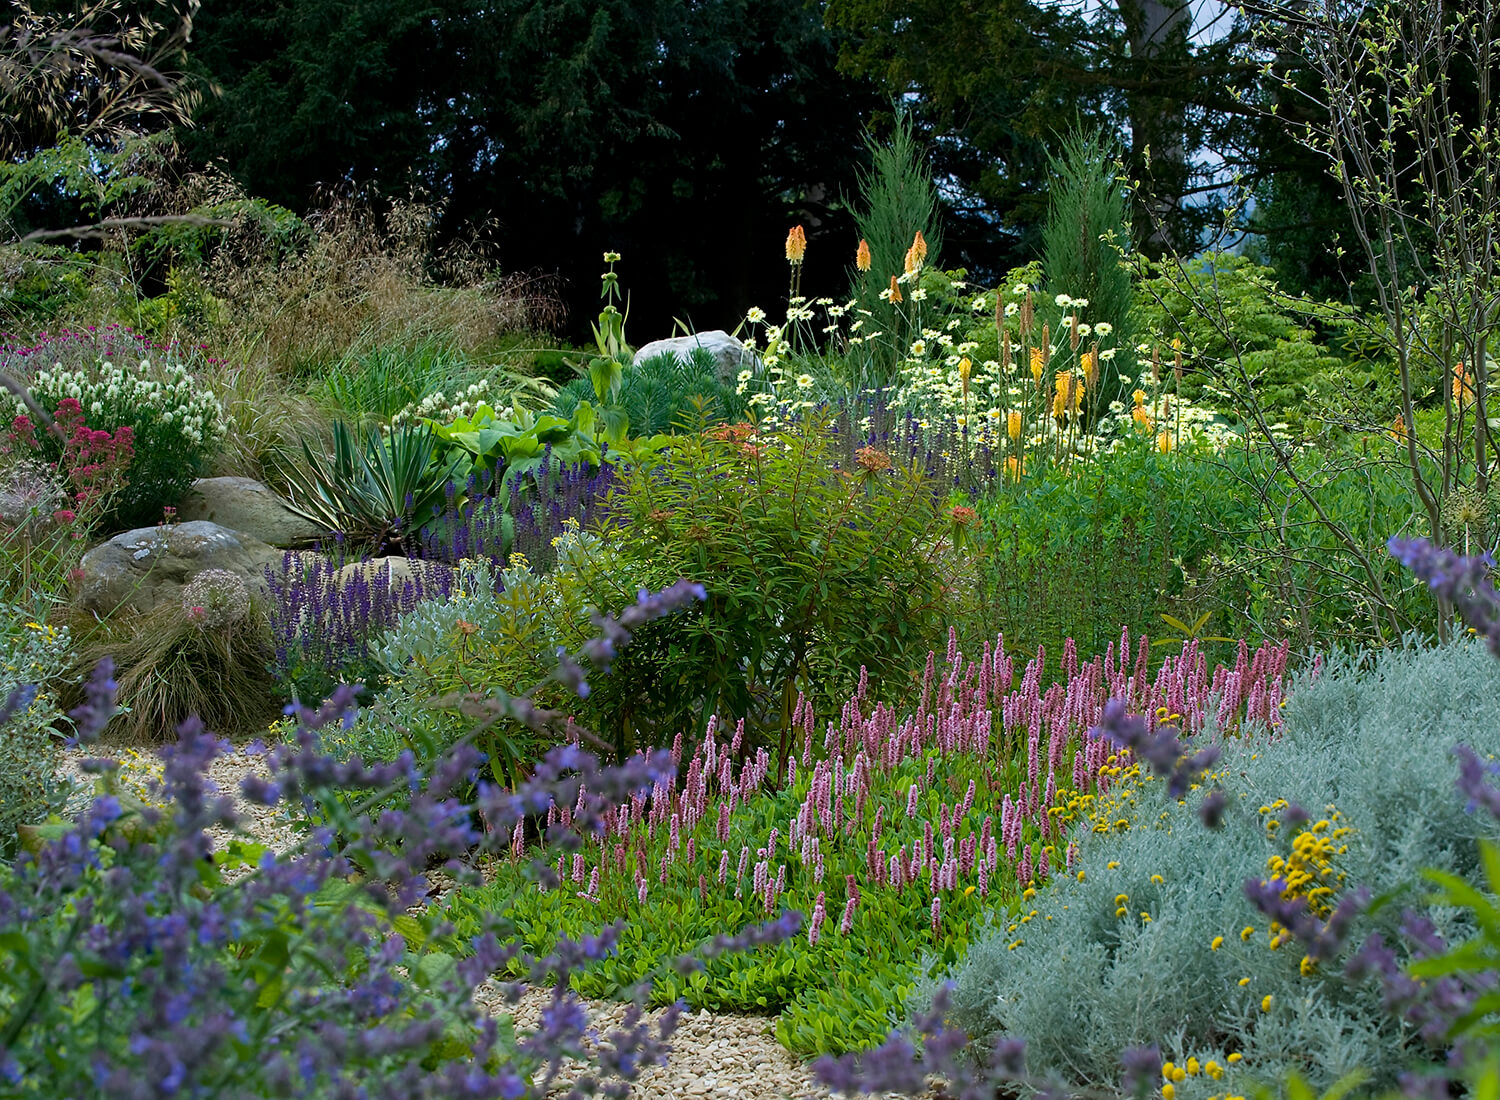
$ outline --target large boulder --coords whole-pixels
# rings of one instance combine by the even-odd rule
[[[341,591],[361,580],[368,585],[380,587],[398,597],[408,584],[413,585],[413,596],[423,597],[446,592],[451,585],[452,568],[442,563],[396,556],[374,558],[347,564],[332,573],[333,588]]]
[[[85,610],[104,615],[124,606],[145,612],[164,602],[180,599],[181,588],[197,574],[208,569],[224,569],[240,575],[255,592],[266,592],[265,570],[282,568],[283,552],[253,536],[202,520],[126,531],[91,549],[82,559],[79,605]]]
[[[757,370],[759,361],[754,352],[724,330],[711,330],[691,335],[653,341],[636,350],[632,365],[637,366],[648,360],[664,354],[672,354],[681,362],[686,364],[695,348],[700,348],[713,355],[717,377],[722,381],[731,382],[744,369]]]
[[[183,521],[207,520],[232,530],[248,534],[271,546],[288,547],[307,544],[325,534],[315,523],[294,511],[284,499],[262,483],[251,478],[227,476],[195,480],[176,517]]]

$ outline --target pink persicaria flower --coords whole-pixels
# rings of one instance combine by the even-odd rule
[[[816,899],[812,916],[810,921],[808,938],[810,946],[815,946],[820,936],[823,925],[826,919],[826,902],[825,893],[820,891]]]

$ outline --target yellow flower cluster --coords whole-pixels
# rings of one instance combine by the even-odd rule
[[[1330,816],[1304,826],[1292,840],[1289,856],[1273,855],[1266,861],[1270,877],[1282,879],[1287,884],[1282,896],[1288,900],[1300,897],[1306,900],[1311,911],[1326,919],[1333,910],[1332,896],[1345,880],[1345,874],[1335,866],[1336,859],[1347,852],[1346,838],[1352,829],[1340,823],[1340,813],[1330,805]],[[1287,806],[1283,800],[1261,807],[1269,835],[1276,836],[1280,822],[1270,815]]]

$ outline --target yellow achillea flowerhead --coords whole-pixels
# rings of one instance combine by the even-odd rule
[[[800,264],[803,260],[807,245],[804,227],[795,225],[789,232],[785,244],[785,257],[791,264]]]
[[[861,239],[858,246],[856,254],[856,266],[859,271],[863,272],[867,272],[871,269],[872,261],[871,251],[866,239]]]

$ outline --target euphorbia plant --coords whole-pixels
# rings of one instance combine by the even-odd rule
[[[622,662],[625,682],[647,676],[654,706],[648,711],[635,691],[628,700],[637,723],[662,722],[670,731],[695,722],[700,730],[712,713],[746,718],[753,732],[779,737],[778,770],[784,763],[798,693],[830,710],[853,691],[863,666],[873,682],[894,691],[940,637],[947,605],[944,570],[951,567],[953,517],[938,486],[915,467],[876,460],[872,451],[855,470],[841,467],[838,441],[827,416],[812,414],[787,429],[761,432],[747,423],[685,433],[653,466],[630,469],[612,503],[624,577],[650,588],[679,575],[703,583],[709,596],[701,608],[657,629],[653,645],[632,651]],[[594,602],[607,606],[620,598],[601,585]],[[623,705],[617,735],[628,741]]]

